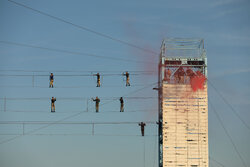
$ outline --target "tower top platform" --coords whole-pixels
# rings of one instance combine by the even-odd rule
[[[203,39],[185,38],[166,38],[162,41],[161,50],[161,57],[168,58],[176,58],[180,59],[185,58],[205,58],[206,56],[205,50],[204,47],[204,41]]]

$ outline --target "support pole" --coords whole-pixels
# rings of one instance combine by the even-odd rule
[[[165,42],[163,41],[161,49],[161,53],[159,57],[160,57],[158,71],[158,138],[159,142],[158,144],[159,167],[163,167],[163,144],[162,127],[163,122],[162,117],[162,92],[162,81],[164,74],[164,68],[165,60],[164,58],[166,49]]]

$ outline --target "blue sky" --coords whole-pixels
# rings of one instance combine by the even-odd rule
[[[186,1],[182,0],[178,1],[163,0],[159,1],[135,1],[131,0],[123,1],[108,0],[104,1],[59,0],[47,1],[16,0],[18,2],[58,17],[63,18],[73,23],[87,27],[96,31],[159,53],[162,39],[167,37],[204,38],[208,61],[208,78],[234,108],[245,122],[250,126],[250,78],[250,54],[250,2],[246,0],[222,0],[200,1],[194,0]],[[56,75],[89,73],[85,72],[66,73],[58,71],[101,71],[101,73],[121,73],[125,71],[156,71],[158,56],[96,35],[37,13],[16,5],[6,0],[0,0],[0,40],[84,53],[88,53],[105,56],[151,62],[146,64],[133,62],[127,62],[44,50],[0,43],[0,70],[17,70],[40,71],[44,72],[1,72],[1,74],[21,74],[48,75],[52,71]],[[125,98],[125,113],[113,112],[109,111],[119,111],[119,101],[114,101],[102,106],[99,115],[93,112],[94,103],[88,101],[89,112],[70,117],[78,112],[87,110],[87,100],[59,100],[65,97],[93,97],[98,96],[108,98],[102,100],[103,103],[109,102],[108,97],[119,97],[125,95],[132,97],[157,97],[156,92],[149,87],[133,94],[129,94],[149,84],[157,82],[157,75],[136,75],[131,77],[132,86],[126,89],[124,79],[120,76],[108,76],[102,78],[103,87],[95,88],[95,77],[55,77],[55,89],[48,89],[48,76],[34,77],[35,88],[32,88],[32,77],[0,77],[0,98],[10,97],[42,98],[42,100],[20,101],[7,101],[6,113],[4,110],[4,100],[0,99],[0,121],[56,121],[71,117],[66,121],[105,122],[124,122],[157,121],[157,99],[134,100]],[[62,136],[30,135],[19,137],[14,140],[0,145],[0,164],[4,167],[36,167],[99,166],[145,166],[157,166],[157,126],[148,124],[146,130],[147,137],[133,136],[140,134],[140,128],[136,125],[124,125],[96,126],[96,134],[109,134],[114,136],[94,136],[84,135],[76,136],[72,135]],[[216,108],[246,164],[250,167],[250,147],[249,143],[250,132],[234,114],[228,105],[221,99],[213,88],[209,85],[208,90],[210,101]],[[228,167],[243,166],[233,147],[210,106],[209,107],[209,150],[212,157]],[[91,128],[87,125],[62,125],[58,126],[54,125],[36,132],[37,134],[62,133],[91,133]],[[0,125],[0,133],[12,132],[19,133],[23,128],[19,126],[4,126]],[[52,114],[49,111],[50,104],[49,98],[53,96],[57,97],[56,108],[56,113]],[[28,125],[24,128],[27,132],[42,125]],[[1,135],[0,141],[14,137]],[[211,160],[211,167],[219,165]],[[136,110],[145,112],[126,112]],[[144,159],[144,142],[145,144],[145,162]],[[10,112],[12,111],[29,111],[27,112]]]

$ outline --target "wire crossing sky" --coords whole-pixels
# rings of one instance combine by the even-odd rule
[[[59,49],[50,48],[46,47],[38,46],[26,44],[13,42],[5,41],[0,41],[0,43],[14,45],[25,47],[27,47],[46,50],[57,52],[66,53],[72,55],[80,55],[84,56],[95,57],[103,59],[110,59],[118,61],[132,62],[135,63],[147,63],[149,62],[143,61],[137,61],[126,59],[114,57],[104,56],[94,54],[90,53],[78,52],[65,50]]]
[[[44,122],[49,124],[15,125],[9,124],[0,127],[0,134],[21,134],[19,135],[0,135],[0,166],[9,167],[35,167],[102,166],[136,166],[141,167],[158,166],[157,135],[157,118],[158,107],[157,98],[146,97],[157,97],[157,91],[153,90],[157,85],[158,78],[157,74],[160,49],[162,39],[170,37],[191,38],[203,38],[208,59],[208,78],[212,85],[208,84],[209,101],[220,116],[220,121],[209,107],[209,146],[211,166],[244,167],[250,164],[249,126],[250,118],[249,110],[250,106],[250,59],[249,55],[250,49],[250,26],[249,15],[250,3],[246,0],[215,0],[203,2],[195,0],[187,1],[173,1],[167,0],[156,2],[146,0],[142,2],[129,0],[125,1],[61,0],[50,1],[10,0],[1,0],[0,5],[0,104],[0,122]],[[106,122],[135,123],[129,124],[95,125],[60,124],[64,122],[86,122],[91,123]],[[91,98],[96,96],[101,97],[101,113],[95,113],[95,103],[84,98]],[[142,121],[156,123],[146,125],[144,138],[140,136],[140,127],[136,124]],[[50,100],[51,96],[58,97],[56,104],[56,113],[50,114]],[[125,113],[119,113],[120,103],[117,98],[125,96]],[[49,89],[49,75],[52,71],[55,76],[54,89]],[[131,72],[130,81],[132,86],[126,87],[126,78],[121,74],[127,71]],[[96,87],[96,76],[92,76],[98,71],[101,75],[101,87]],[[225,133],[230,135],[230,140]]]
[[[20,3],[16,2],[17,1],[8,0],[8,1],[20,6],[24,7],[33,11],[49,17],[65,23],[84,30],[92,33],[99,36],[115,41],[135,48],[141,50],[155,54],[157,54],[157,53],[141,47],[135,45],[124,41],[113,37],[93,30],[73,23],[66,20],[49,14],[36,9],[30,7]]]

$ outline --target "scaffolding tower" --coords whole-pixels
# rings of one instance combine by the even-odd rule
[[[203,39],[168,38],[163,40],[161,48],[158,77],[159,81],[158,89],[159,95],[159,163],[159,167],[209,167],[208,154],[208,113],[207,84],[206,80],[201,83],[193,78],[200,76],[207,77],[207,62],[206,53],[204,47],[204,43]]]

